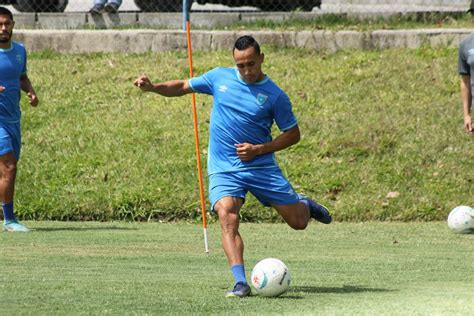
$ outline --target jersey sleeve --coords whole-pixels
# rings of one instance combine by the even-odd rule
[[[216,68],[200,76],[189,79],[188,83],[190,87],[194,92],[212,95],[213,93],[213,84],[217,76],[218,71],[219,73],[219,68]]]
[[[465,50],[464,43],[461,43],[458,54],[458,73],[461,75],[470,75],[470,68],[468,63],[467,62],[467,56]]]
[[[281,131],[286,131],[296,126],[297,124],[297,120],[292,110],[292,105],[290,100],[288,96],[283,92],[278,96],[273,106],[274,119],[276,124]]]
[[[21,70],[19,69],[21,72],[21,76],[26,75],[27,73],[27,54],[26,49],[23,44],[16,42],[14,42],[14,48],[17,54],[17,58],[22,59],[17,61],[21,62],[20,64]]]
[[[23,58],[23,62],[22,75],[26,75],[27,73],[27,56],[26,51],[24,51]]]

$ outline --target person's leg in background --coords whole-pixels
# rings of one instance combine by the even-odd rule
[[[106,4],[106,0],[94,0],[94,3],[92,7],[89,11],[90,14],[100,14],[103,12],[105,4]]]
[[[113,13],[111,14],[117,13],[122,2],[122,0],[109,0],[105,6],[104,9],[107,13]]]

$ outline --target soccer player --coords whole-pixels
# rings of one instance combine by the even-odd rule
[[[226,297],[244,297],[249,295],[251,291],[246,279],[243,256],[244,248],[243,240],[239,232],[239,211],[244,203],[247,192],[251,192],[263,205],[274,207],[290,227],[297,230],[306,228],[311,217],[327,225],[333,220],[327,209],[309,198],[296,193],[277,165],[274,153],[296,144],[300,139],[300,132],[289,98],[262,70],[264,56],[256,40],[250,36],[242,36],[234,43],[233,56],[237,68],[216,68],[199,77],[188,80],[176,80],[153,84],[147,76],[141,76],[135,80],[134,84],[144,91],[151,91],[167,97],[181,96],[193,92],[208,94],[213,96],[213,106],[210,122],[210,137],[208,154],[209,196],[212,208],[218,215],[222,233],[221,241],[235,280],[233,289],[227,293]],[[271,135],[271,127],[274,121],[281,132],[274,140]]]
[[[93,6],[89,11],[90,14],[95,15],[101,14],[104,11],[108,13],[115,14],[117,13],[122,2],[122,0],[94,0],[94,2]]]
[[[3,229],[12,232],[28,232],[30,229],[19,223],[14,215],[14,190],[17,166],[20,155],[21,139],[20,120],[21,116],[20,105],[20,90],[26,92],[31,106],[37,106],[39,101],[34,89],[27,75],[27,59],[25,47],[12,40],[14,22],[12,12],[3,7],[0,7],[0,197],[2,204],[4,219]]]
[[[471,0],[471,2],[468,10],[466,11],[471,14],[471,19],[474,23],[474,0]]]
[[[474,84],[473,79],[470,72],[474,71],[474,33],[472,33],[460,43],[458,57],[458,72],[461,77],[460,86],[462,106],[463,110],[464,122],[464,128],[467,133],[474,136],[474,128],[471,113],[473,95],[472,93]]]

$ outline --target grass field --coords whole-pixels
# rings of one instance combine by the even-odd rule
[[[182,223],[176,224],[107,222],[26,222],[34,231],[29,234],[1,234],[1,255],[0,292],[2,296],[0,315],[29,314],[41,315],[92,314],[96,315],[151,314],[165,314],[338,315],[472,315],[472,295],[474,280],[472,272],[474,235],[457,235],[450,232],[445,222],[417,223],[337,223],[326,226],[314,222],[304,231],[295,232],[283,224],[242,224],[241,231],[246,242],[247,275],[258,260],[267,257],[278,257],[287,264],[292,276],[291,290],[279,298],[252,297],[240,300],[227,299],[223,296],[233,281],[220,245],[220,230],[217,224],[209,225],[210,254],[206,255],[203,249],[202,230],[199,225]]]
[[[360,17],[347,15],[329,14],[316,16],[312,18],[303,18],[295,16],[279,21],[274,19],[261,19],[249,22],[238,22],[224,27],[227,29],[262,30],[296,31],[303,30],[328,30],[339,31],[343,30],[364,31],[371,31],[385,29],[408,29],[431,28],[472,28],[473,25],[470,14],[428,13],[407,13],[388,16],[367,16],[361,15]]]
[[[279,164],[296,189],[330,206],[337,220],[444,220],[451,209],[459,204],[474,205],[474,163],[473,138],[463,132],[457,68],[457,50],[424,48],[413,50],[345,51],[335,54],[297,49],[284,49],[263,46],[266,59],[263,70],[289,94],[302,132],[302,139],[299,144],[277,154]],[[23,146],[17,181],[16,209],[21,219],[52,220],[200,220],[200,215],[190,97],[166,98],[140,92],[132,83],[139,74],[146,73],[155,81],[189,77],[185,52],[126,54],[60,55],[49,51],[30,55],[28,71],[42,102],[36,110],[28,106],[23,98]],[[233,66],[230,51],[194,52],[195,75],[199,75],[216,66]],[[211,97],[197,95],[203,163],[207,158],[207,143]],[[242,212],[243,221],[278,221],[279,217],[250,198]]]
[[[418,13],[408,13],[388,15],[387,16],[379,15],[361,14],[360,16],[348,14],[340,14],[308,15],[302,16],[289,14],[283,17],[271,15],[267,18],[263,15],[257,19],[256,17],[250,21],[242,21],[230,23],[224,22],[210,27],[205,25],[193,25],[193,29],[232,30],[267,30],[290,31],[313,30],[323,30],[340,31],[344,30],[363,31],[371,31],[385,29],[393,30],[408,29],[433,28],[472,28],[473,25],[470,14],[466,13],[420,12]],[[111,28],[118,29],[176,29],[176,26],[164,25],[131,24],[117,26]],[[97,29],[93,26],[85,26],[86,29]],[[191,12],[191,23],[193,20],[193,16]]]

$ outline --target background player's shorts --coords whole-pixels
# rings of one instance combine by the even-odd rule
[[[254,169],[235,172],[219,173],[213,174],[209,176],[209,197],[213,211],[215,203],[224,197],[240,197],[245,201],[246,192],[251,192],[264,206],[279,205],[288,205],[297,203],[300,199],[286,178],[282,174],[280,168],[267,168],[263,169]]]
[[[0,155],[4,155],[12,151],[18,161],[19,160],[20,154],[21,144],[20,123],[0,123]]]

